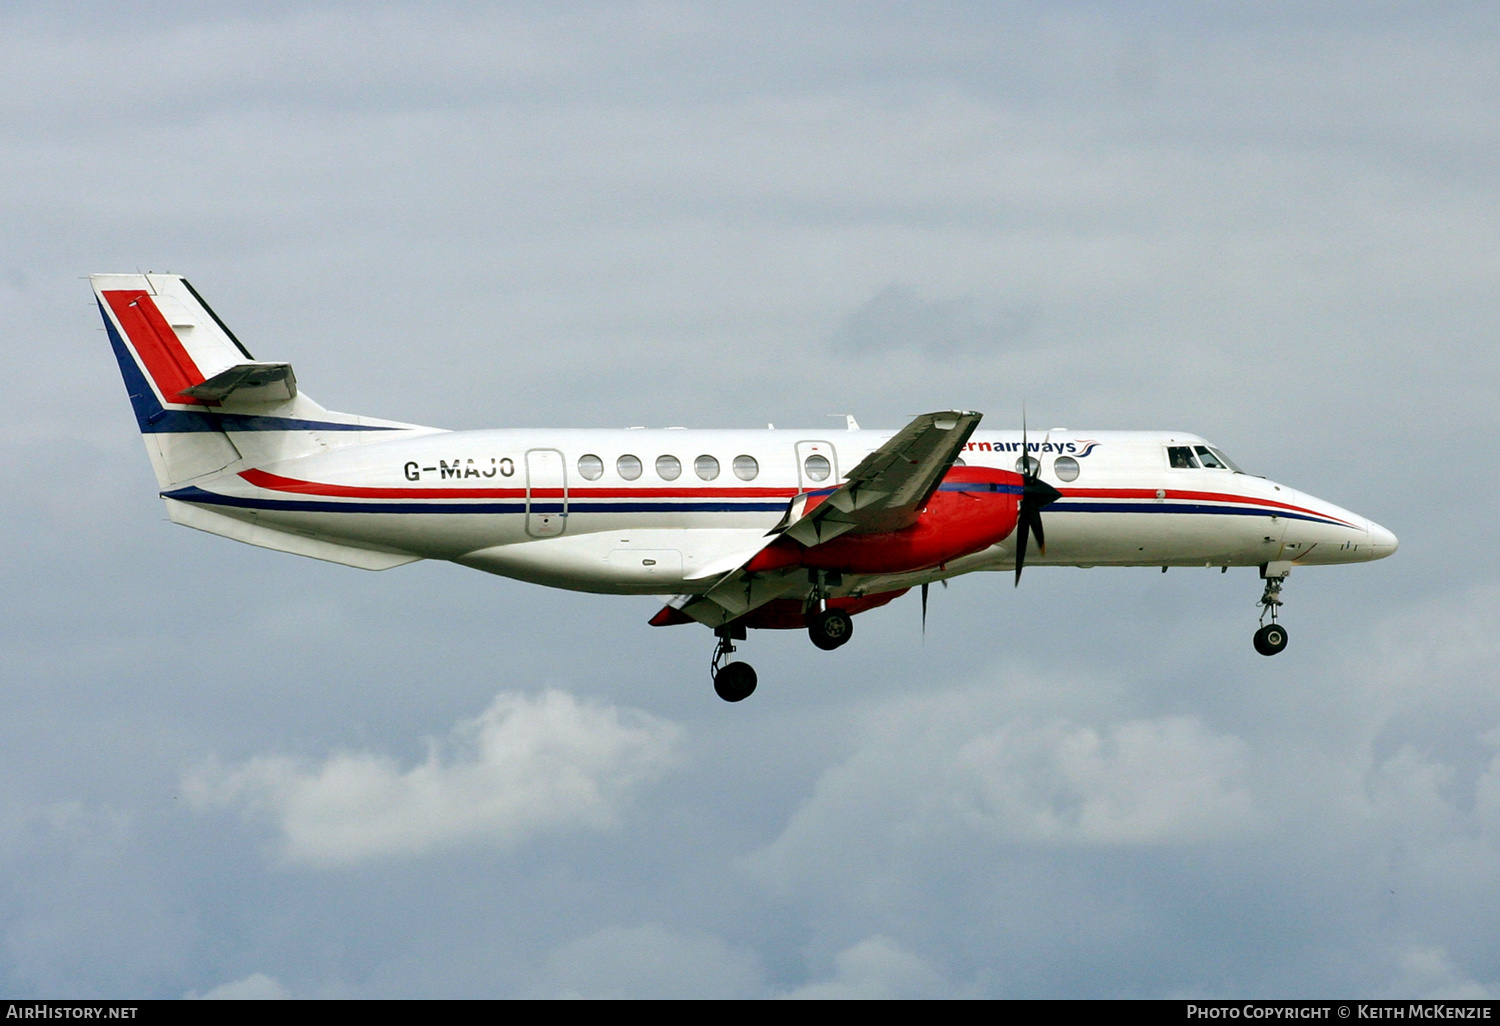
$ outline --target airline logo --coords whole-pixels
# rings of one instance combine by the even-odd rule
[[[1050,441],[1033,442],[1029,441],[1024,444],[1028,452],[1034,454],[1049,454],[1068,455],[1080,458],[1088,456],[1102,443],[1092,440],[1080,439],[1075,441],[1056,442]],[[969,451],[1021,452],[1023,442],[1005,442],[969,441],[964,448]]]

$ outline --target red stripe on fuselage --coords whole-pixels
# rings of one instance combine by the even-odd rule
[[[202,383],[205,378],[147,292],[140,290],[111,290],[102,294],[165,402],[198,405],[217,405],[180,394],[183,390]]]
[[[1356,526],[1341,519],[1322,512],[1274,500],[1256,498],[1226,493],[1173,490],[1165,490],[1164,499],[1171,500],[1230,503],[1278,508],[1331,520],[1352,527]],[[1139,499],[1157,499],[1157,489],[1112,489],[1066,488],[1060,490],[1064,498]]]
[[[348,486],[306,481],[279,476],[257,469],[241,471],[240,476],[249,483],[269,490],[319,496],[386,499],[487,499],[524,498],[528,492],[525,488],[466,488],[458,487],[424,488]],[[645,488],[633,489],[611,488],[568,488],[567,493],[570,498],[791,498],[796,489],[758,488],[703,488],[681,489]],[[531,489],[532,498],[561,498],[564,493],[562,489]]]

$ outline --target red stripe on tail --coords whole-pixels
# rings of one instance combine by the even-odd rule
[[[200,405],[218,405],[180,394],[183,390],[201,384],[205,379],[169,324],[146,292],[141,290],[103,291],[103,296],[165,401],[172,403]]]

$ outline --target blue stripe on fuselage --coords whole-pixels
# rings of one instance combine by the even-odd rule
[[[162,497],[200,504],[255,509],[300,512],[417,514],[456,514],[472,513],[495,514],[523,513],[528,510],[525,501],[452,503],[439,501],[387,502],[330,501],[326,500],[289,500],[223,495],[192,486],[161,493]],[[556,501],[530,503],[531,513],[571,513],[744,512],[780,512],[785,510],[785,502],[752,502],[738,503],[716,502],[609,502],[571,501],[565,505]]]
[[[1188,503],[1169,505],[1159,502],[1107,502],[1103,503],[1059,501],[1045,507],[1046,512],[1188,514],[1279,517],[1340,526],[1348,526],[1329,518],[1278,509],[1258,507]]]
[[[987,492],[1009,494],[1022,494],[1024,490],[1021,485],[999,483],[993,482],[944,482],[938,486],[937,491],[981,493]]]

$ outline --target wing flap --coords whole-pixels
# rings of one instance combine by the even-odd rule
[[[962,450],[983,416],[973,411],[943,411],[920,415],[878,449],[866,457],[850,473],[845,485],[828,499],[833,507],[847,513],[857,513],[861,532],[896,530],[912,524]]]
[[[816,504],[800,495],[776,530],[807,546],[818,545],[848,532],[873,533],[897,530],[913,524],[978,425],[983,415],[969,411],[944,411],[921,415],[855,466],[843,484]]]

